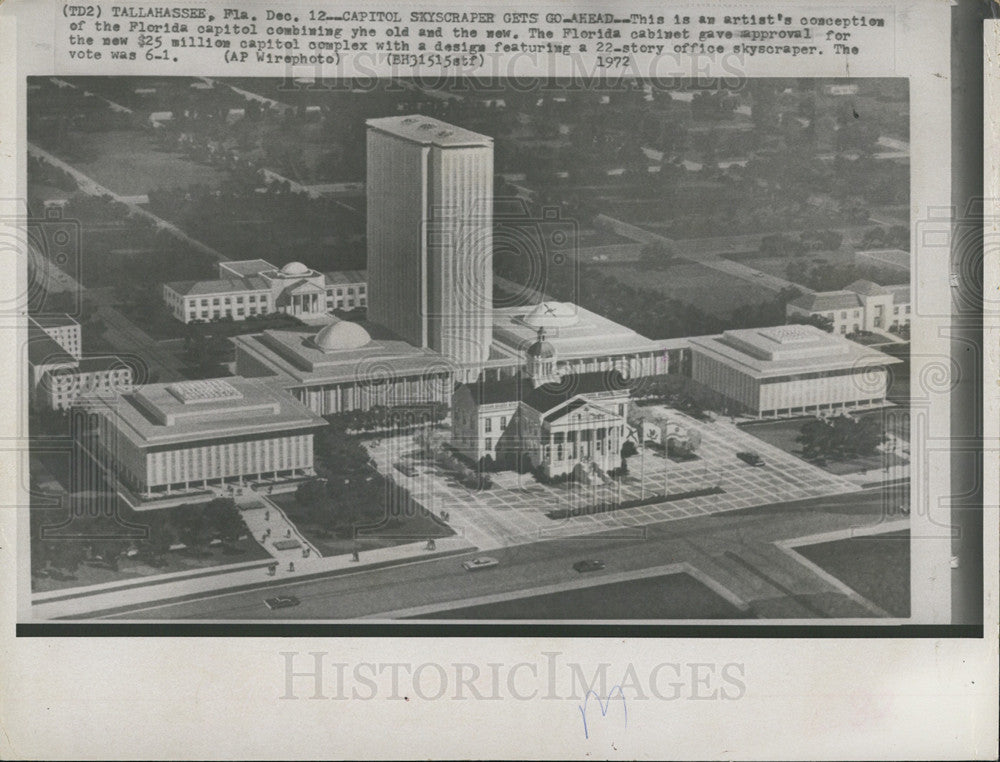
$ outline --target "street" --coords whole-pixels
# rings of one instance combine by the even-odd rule
[[[110,619],[292,620],[384,618],[473,605],[487,597],[517,598],[541,586],[567,585],[577,589],[583,579],[597,586],[614,575],[659,568],[669,564],[687,564],[761,618],[870,617],[877,615],[875,608],[857,600],[845,588],[817,574],[774,544],[779,541],[820,533],[870,528],[878,524],[883,494],[879,490],[759,507],[745,511],[704,516],[646,526],[645,537],[617,539],[613,533],[540,542],[492,551],[500,566],[470,574],[460,565],[476,553],[315,580],[287,583],[249,591],[215,594],[202,599],[145,606],[126,612],[106,612]],[[270,612],[262,600],[273,595],[296,595],[302,602],[298,607]],[[584,578],[571,566],[581,559],[601,559],[607,568]],[[595,618],[596,612],[580,611],[580,619]]]

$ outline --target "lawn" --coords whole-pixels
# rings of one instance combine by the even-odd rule
[[[697,306],[698,308],[718,317],[728,317],[735,308],[750,304],[762,304],[774,299],[774,293],[768,289],[750,284],[741,279],[696,263],[680,262],[663,269],[651,269],[644,265],[614,266],[601,267],[602,272],[622,283],[638,288],[655,289],[664,296]]]
[[[383,513],[383,518],[358,525],[355,531],[346,526],[331,530],[325,522],[316,519],[312,508],[300,504],[293,492],[270,496],[271,500],[279,505],[300,532],[325,556],[346,555],[357,549],[363,551],[452,536],[454,532],[449,527],[406,496],[406,503],[400,510],[393,512],[381,507],[375,513]]]
[[[862,536],[829,542],[798,546],[794,550],[843,582],[864,597],[894,616],[905,617],[910,613],[910,534],[908,530],[869,536]]]
[[[32,591],[38,592],[135,579],[149,576],[203,569],[270,558],[269,554],[252,538],[247,535],[228,545],[218,542],[199,547],[167,551],[155,565],[126,554],[119,557],[116,570],[101,562],[87,558],[90,552],[110,540],[124,548],[130,542],[140,545],[152,512],[138,514],[117,500],[115,517],[93,516],[104,504],[84,506],[90,515],[80,518],[61,528],[54,527],[65,522],[67,512],[53,509],[32,509],[32,524],[37,528],[53,526],[45,531],[47,539],[43,542],[61,554],[71,550],[80,552],[81,564],[74,570],[56,569],[32,570]],[[163,519],[181,508],[156,510],[157,519]],[[38,547],[37,540],[32,543],[33,550]]]
[[[657,619],[670,620],[699,619],[745,619],[751,617],[688,574],[679,573],[522,598],[425,614],[417,619],[516,619],[531,620],[574,619],[597,620]]]
[[[744,431],[797,457],[802,457],[802,447],[796,440],[804,423],[813,419],[809,417],[743,424],[739,427]],[[892,453],[883,454],[879,452],[872,455],[854,457],[841,460],[828,459],[825,463],[815,462],[814,464],[830,473],[840,475],[870,471],[878,471],[887,465],[894,466],[904,464],[908,461]],[[854,415],[855,418],[884,417],[886,430],[901,439],[909,442],[909,423],[906,411],[895,408],[887,408]]]
[[[215,168],[191,161],[179,153],[162,151],[157,148],[151,130],[135,129],[86,133],[74,132],[70,151],[57,151],[58,156],[116,194],[123,196],[146,195],[150,190],[197,185],[218,186],[226,175]]]

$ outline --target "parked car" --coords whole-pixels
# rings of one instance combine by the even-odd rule
[[[760,455],[752,451],[745,451],[741,452],[737,452],[736,456],[741,460],[752,466],[759,467],[765,465],[764,461]]]
[[[574,570],[581,573],[603,570],[605,566],[604,562],[599,560],[583,560],[576,562],[573,566]]]
[[[499,560],[495,558],[486,556],[481,556],[462,563],[462,567],[467,571],[474,571],[482,569],[494,567],[499,565]]]
[[[265,605],[272,610],[280,609],[297,606],[302,602],[295,596],[276,596],[264,600]]]

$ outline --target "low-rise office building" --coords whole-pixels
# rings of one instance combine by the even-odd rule
[[[878,407],[884,405],[890,381],[889,366],[902,361],[809,325],[786,325],[766,328],[731,330],[719,335],[690,338],[692,379],[724,399],[732,412],[761,418],[792,416]]]
[[[319,318],[334,310],[350,310],[367,307],[367,287],[365,273],[361,271],[317,272],[298,262],[291,262],[279,268],[262,259],[219,263],[219,278],[215,280],[174,282],[163,285],[163,298],[174,317],[185,323],[223,319],[243,320],[276,312],[284,313],[306,320]]]
[[[117,357],[109,356],[82,357],[66,350],[66,345],[75,348],[79,346],[78,332],[61,336],[62,342],[58,341],[33,320],[28,329],[27,362],[29,377],[30,403],[37,408],[52,410],[66,410],[72,407],[82,395],[96,392],[113,393],[127,393],[133,390],[133,369]]]
[[[43,332],[59,344],[65,351],[76,359],[80,359],[82,355],[82,337],[80,323],[68,315],[29,316],[29,325]]]
[[[814,292],[797,297],[786,305],[786,314],[789,318],[800,317],[820,317],[829,321],[835,334],[846,335],[860,331],[895,330],[910,324],[910,288],[907,284],[883,286],[867,280],[858,280],[838,291]]]
[[[496,355],[504,355],[510,358],[509,373],[515,373],[526,361],[526,352],[536,341],[539,330],[544,330],[547,341],[558,354],[558,370],[562,375],[617,371],[627,378],[661,375],[671,372],[671,363],[678,364],[682,345],[675,340],[659,341],[649,339],[626,327],[570,302],[542,301],[533,305],[497,308],[493,312],[493,348]]]
[[[313,475],[313,434],[326,422],[287,395],[258,380],[234,377],[150,385],[126,395],[95,395],[88,399],[93,422],[78,444],[112,471],[136,505],[167,496],[203,492],[212,486],[262,480],[276,481]]]
[[[233,337],[236,350],[236,372],[240,375],[265,379],[274,386],[284,389],[315,413],[322,415],[369,410],[374,407],[389,407],[450,402],[455,368],[437,352],[409,344],[382,327],[368,322],[359,323],[337,320],[321,329],[267,330],[259,334]]]

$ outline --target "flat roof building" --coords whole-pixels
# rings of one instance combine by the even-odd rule
[[[227,483],[300,477],[313,474],[313,432],[326,424],[324,420],[284,393],[259,380],[233,377],[149,385],[126,395],[98,395],[88,400],[96,420],[80,445],[110,467],[135,504],[170,495],[204,492],[211,486]]]
[[[175,318],[185,323],[227,319],[240,321],[277,312],[288,314],[306,321],[321,320],[332,310],[350,310],[367,307],[367,286],[365,272],[356,270],[320,273],[298,262],[291,262],[279,268],[262,259],[219,262],[219,279],[202,281],[181,281],[168,283],[163,286],[163,299]]]
[[[675,341],[658,341],[649,339],[624,326],[573,303],[546,300],[533,305],[497,308],[493,314],[493,340],[496,351],[510,356],[519,365],[526,361],[526,351],[536,342],[539,330],[544,330],[546,339],[558,356],[558,369],[563,375],[615,370],[630,378],[670,373],[672,356],[676,362],[680,352]]]
[[[692,354],[692,379],[724,398],[733,412],[759,417],[780,417],[884,406],[890,379],[887,367],[902,361],[896,358],[831,334],[812,325],[792,325],[726,331],[720,335],[689,338]]]
[[[786,316],[820,317],[829,321],[834,334],[845,335],[860,331],[895,330],[910,324],[910,286],[906,284],[883,286],[868,280],[856,280],[841,290],[804,294],[790,301],[786,307]]]
[[[474,365],[489,359],[492,332],[493,138],[428,117],[411,115],[368,120],[367,146],[367,238],[370,299],[369,318],[415,346],[432,349],[472,374]]]
[[[376,406],[398,406],[436,402],[449,404],[453,386],[454,366],[432,350],[411,345],[383,327],[367,321],[358,323],[338,320],[320,329],[266,330],[260,334],[232,337],[236,350],[236,371],[241,375],[266,379],[272,385],[286,390],[315,413],[323,415],[370,409]]]

